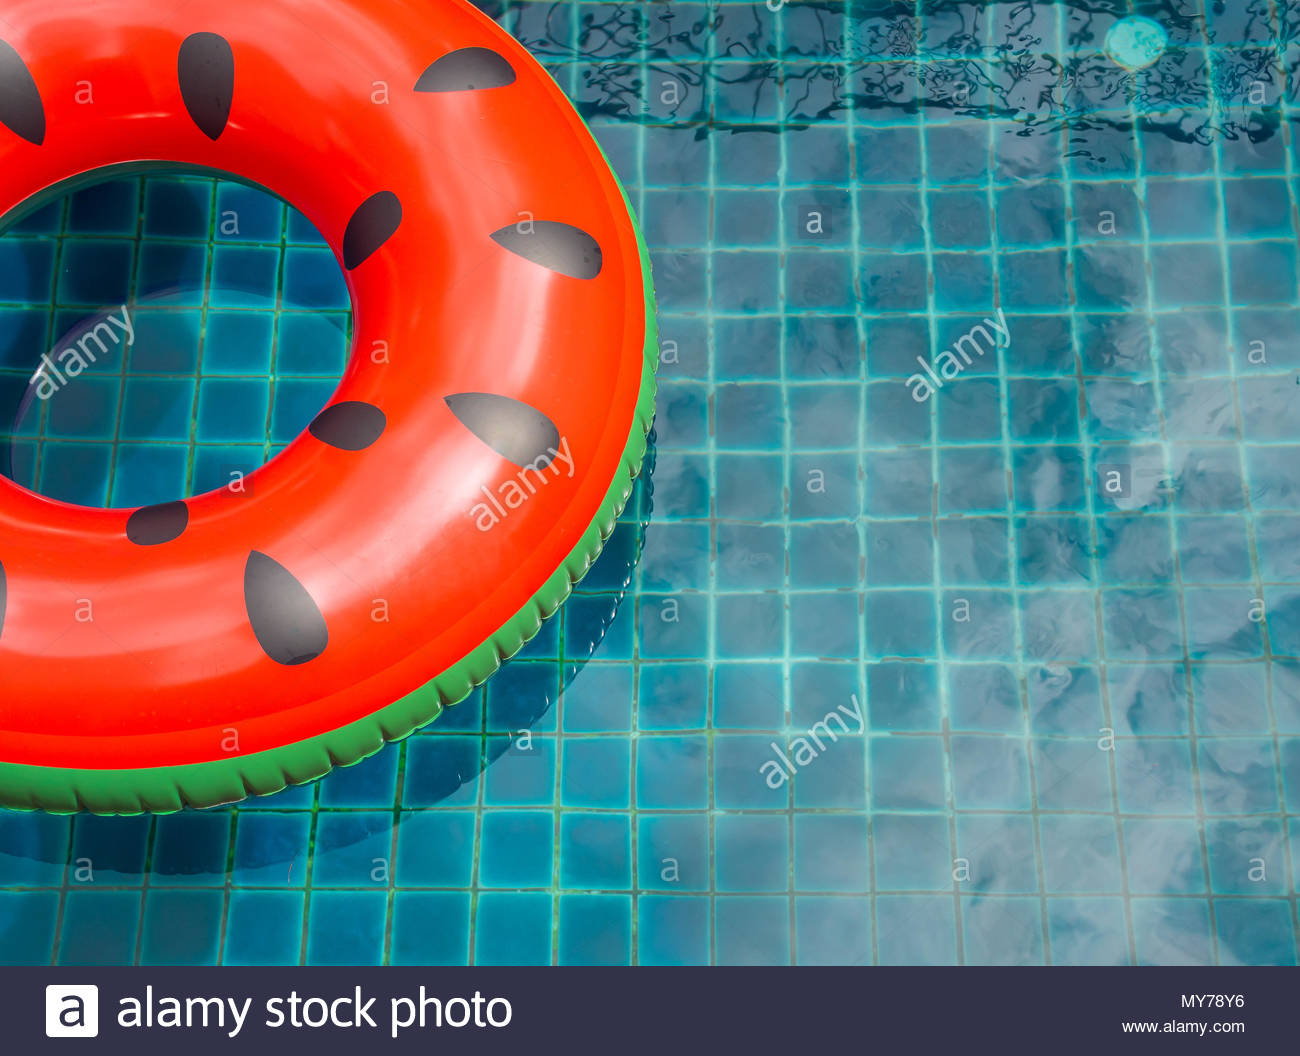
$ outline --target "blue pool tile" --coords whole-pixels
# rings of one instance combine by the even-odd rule
[[[894,591],[870,590],[866,593],[865,608],[867,654],[874,658],[927,656],[933,651],[935,640],[935,619],[933,599],[929,594],[913,590],[900,590]]]
[[[336,768],[320,785],[320,803],[325,806],[358,807],[390,807],[394,801],[399,750],[391,745],[353,766]]]
[[[329,401],[337,386],[335,378],[313,379],[282,378],[276,381],[270,421],[270,439],[282,443],[290,442],[303,432],[320,411]],[[205,386],[212,383],[204,381]]]
[[[53,815],[9,812],[0,813],[0,882],[6,886],[57,887],[62,884],[71,836],[70,819]]]
[[[716,581],[719,588],[726,591],[764,590],[777,588],[783,585],[785,578],[786,554],[785,531],[780,525],[732,524],[723,522],[716,527],[717,553],[716,566]],[[695,554],[708,554],[707,530],[700,526],[702,532],[699,538],[702,544]],[[695,530],[697,526],[673,526],[680,529]],[[708,574],[706,566],[696,584]],[[688,567],[700,560],[698,556],[692,561],[688,559]],[[673,563],[681,564],[680,558]]]
[[[1096,669],[1088,666],[1046,665],[1032,670],[1026,680],[1030,720],[1033,730],[1038,733],[1072,734],[1082,736],[1090,735],[1103,724],[1101,680]],[[1009,728],[1018,729],[1013,723]]]
[[[630,962],[632,942],[632,897],[625,895],[569,895],[559,898],[558,951],[557,962],[562,965],[625,965]]]
[[[784,769],[773,770],[763,765],[771,760],[781,769],[779,758],[773,745],[780,747],[778,736],[719,733],[713,737],[714,806],[721,809],[784,809],[788,804],[789,794],[785,782],[778,780],[777,773],[787,773]],[[831,758],[828,754],[820,757],[818,762],[825,763]],[[817,769],[811,769],[806,773],[816,773]],[[767,783],[770,775],[773,784]]]
[[[375,811],[350,811],[343,813],[331,813],[318,816],[314,843],[312,884],[316,887],[340,886],[361,887],[386,884],[390,873],[393,838],[391,813]]]
[[[231,875],[232,882],[239,885],[274,886],[301,886],[305,883],[310,846],[310,816],[306,811],[290,813],[250,811],[240,814],[235,837],[234,863]]]
[[[1127,943],[1123,901],[1118,898],[1086,897],[1071,898],[1055,897],[1047,902],[1048,928],[1053,964],[1087,966],[1131,964]]]
[[[468,887],[471,881],[476,839],[476,822],[474,813],[463,811],[437,810],[433,811],[403,812],[398,829],[398,840],[394,874],[397,884],[403,887]]]
[[[208,303],[218,307],[256,307],[265,303],[266,291],[276,289],[276,277],[280,264],[279,250],[228,246],[219,246],[212,251],[211,287],[208,293]]]
[[[877,891],[948,891],[953,882],[953,854],[949,839],[948,820],[940,814],[880,814],[871,815],[872,850],[875,860],[875,885]]]
[[[1019,739],[963,735],[953,737],[950,743],[953,795],[957,809],[1029,809],[1028,758],[1025,744]]]
[[[789,595],[790,629],[790,651],[792,655],[851,659],[859,654],[859,637],[857,624],[860,602],[858,593],[841,592],[799,593]]]
[[[136,294],[146,297],[151,305],[198,307],[204,302],[204,285],[208,264],[208,250],[204,244],[184,243],[147,242],[140,245],[137,261]]]
[[[57,295],[61,304],[79,304],[116,307],[127,302],[132,275],[133,245],[127,241],[96,240],[92,241],[70,241],[63,245]],[[42,257],[33,257],[33,251],[27,250],[14,262],[16,278],[8,280],[19,297],[6,299],[22,299],[27,296],[39,300],[48,298],[48,288],[40,287]],[[145,290],[144,257],[141,253],[141,288]]]
[[[946,785],[944,773],[944,747],[941,738],[926,736],[872,737],[870,746],[873,806],[883,809],[940,809],[946,801]]]
[[[490,763],[484,774],[483,803],[492,806],[552,806],[555,801],[557,755],[556,742],[543,734],[526,731],[516,736],[493,736],[489,738],[487,753]]]
[[[259,374],[270,370],[274,317],[268,312],[228,312],[212,311],[207,314],[206,333],[203,351],[203,370],[205,374]]]
[[[950,585],[960,584],[985,585],[1005,582],[1009,580],[1008,528],[1006,519],[993,517],[962,517],[940,519],[938,526],[940,557],[940,575],[943,583]],[[906,563],[915,569],[916,582],[929,582],[930,577],[923,559],[915,558]]]
[[[859,508],[858,459],[855,455],[833,454],[811,455],[796,455],[791,458],[788,482],[791,515],[797,517],[822,518],[857,518]],[[915,491],[909,497],[915,499]]]
[[[717,514],[721,517],[745,519],[771,519],[780,516],[782,502],[782,463],[779,457],[763,455],[733,455],[719,455],[716,459],[717,488],[715,497]]]
[[[388,895],[381,890],[375,892],[335,891],[320,891],[312,894],[307,912],[306,963],[314,965],[366,965],[382,963]]]
[[[410,807],[474,803],[476,794],[476,778],[480,769],[480,742],[477,736],[438,735],[415,738],[408,742],[402,803]]]
[[[59,906],[58,892],[37,892],[3,891],[0,895],[0,920],[7,922],[0,930],[0,964],[30,966],[49,964],[55,940]]]
[[[872,963],[871,923],[870,902],[863,898],[813,896],[795,898],[795,958],[799,965],[863,965]]]
[[[141,931],[140,963],[144,965],[204,965],[217,964],[224,911],[223,892],[219,890],[184,891],[152,889],[145,898]]]
[[[212,184],[206,181],[184,181],[169,179],[146,179],[145,184],[143,210],[143,231],[145,235],[190,240],[206,240],[210,231],[211,217]]]
[[[689,659],[702,654],[707,638],[708,600],[700,595],[684,594],[672,596],[646,594],[641,597],[639,632],[639,641],[641,656],[652,659]]]
[[[200,382],[196,431],[197,438],[202,441],[236,441],[251,435],[264,435],[267,421],[268,401],[267,387],[261,381],[205,378]]]
[[[103,445],[62,443],[45,448],[40,469],[39,492],[58,500],[90,506],[102,506],[106,497],[107,483],[111,452]]]
[[[710,671],[706,665],[699,663],[685,664],[667,663],[642,666],[640,670],[637,723],[640,730],[687,730],[704,728],[707,721]]]
[[[475,964],[492,965],[543,965],[552,963],[552,897],[544,893],[502,893],[487,892],[479,896],[476,923],[474,958]]]
[[[680,892],[707,890],[710,883],[711,856],[708,818],[702,814],[664,814],[640,813],[638,820],[637,886],[642,889]]]
[[[953,729],[986,732],[1023,732],[1024,722],[1020,692],[1013,670],[1005,665],[975,663],[949,666],[946,673],[950,719]],[[877,723],[873,712],[873,727]]]
[[[563,692],[563,731],[568,732],[603,732],[630,730],[633,696],[633,667],[629,664],[612,664],[589,664],[578,673]]]
[[[561,796],[563,804],[568,807],[627,808],[630,802],[630,743],[625,737],[594,737],[587,739],[566,738],[563,745],[561,760],[562,787]]]
[[[554,818],[549,812],[493,810],[483,813],[479,838],[479,883],[486,887],[546,887],[551,883],[555,836]]]
[[[1034,742],[1033,749],[1037,803],[1041,810],[1110,810],[1113,792],[1107,753],[1098,749],[1096,739],[1083,740],[1045,739]]]
[[[716,601],[717,619],[717,650],[721,658],[730,659],[768,656],[782,652],[783,618],[784,605],[782,597],[776,594],[739,593],[719,596]]]
[[[222,885],[225,881],[231,827],[229,818],[223,815],[179,813],[158,818],[153,837],[151,870],[159,882],[171,885],[180,884]]]
[[[950,656],[972,659],[998,659],[1008,655],[1014,640],[1014,608],[1011,595],[1003,591],[973,589],[945,590],[942,602],[942,630],[944,646]]]
[[[755,383],[719,385],[715,395],[716,439],[718,448],[764,449],[779,449],[784,421],[781,408],[781,391],[779,386]]]
[[[714,667],[713,706],[712,720],[714,728],[752,728],[773,729],[782,725],[784,713],[784,697],[781,666],[770,663],[721,663]]]
[[[962,814],[958,816],[956,830],[956,856],[965,873],[956,873],[956,865],[950,864],[955,876],[959,876],[963,892],[1033,893],[1039,889],[1036,861],[1033,819],[1025,815]],[[943,841],[932,837],[931,843],[947,846]],[[925,886],[945,887],[947,882]]]
[[[789,883],[789,822],[785,817],[766,815],[721,815],[715,819],[714,850],[714,871],[717,890],[725,892],[770,891],[785,891]]]
[[[223,180],[217,187],[214,238],[219,241],[246,242],[279,242],[285,207],[280,200],[256,188]]]
[[[400,891],[395,894],[392,918],[392,943],[389,963],[396,965],[465,965],[469,957],[469,922],[471,918],[471,895],[467,892],[420,892]]]
[[[1135,660],[1179,657],[1183,650],[1183,637],[1176,593],[1166,588],[1154,588],[1105,590],[1102,597],[1103,617],[1107,651],[1112,657]]]
[[[1096,658],[1098,651],[1093,598],[1081,591],[1049,590],[1028,592],[1021,594],[1021,632],[1025,657],[1041,661],[1078,661]]]
[[[1036,898],[976,897],[963,901],[962,912],[964,963],[975,965],[1028,965],[1043,964],[1045,951],[1041,902]]]
[[[879,963],[883,965],[947,965],[956,963],[956,929],[953,896],[883,895],[876,898],[876,928]]]
[[[229,965],[294,965],[300,962],[303,929],[304,895],[300,893],[261,891],[233,891],[228,912],[222,963]]]
[[[873,516],[891,516],[928,514],[930,510],[931,480],[932,476],[930,454],[919,451],[894,451],[881,454],[872,459],[871,475],[867,480],[867,512]]]
[[[187,441],[190,435],[196,383],[192,380],[134,379],[127,382],[124,391],[118,437],[127,440],[143,440],[147,439]]]
[[[1210,820],[1205,827],[1211,887],[1216,894],[1243,895],[1287,894],[1285,830],[1277,819]]]
[[[1018,519],[1016,523],[1019,581],[1025,584],[1085,584],[1090,577],[1091,542],[1089,536],[1089,525],[1082,517],[1037,517]]]
[[[637,934],[638,963],[644,965],[702,965],[710,963],[710,934],[711,900],[703,897],[652,895],[641,895],[637,904],[638,919]]]
[[[1104,892],[1118,889],[1121,882],[1119,843],[1114,818],[1091,816],[1050,816],[1041,818],[1039,823],[1045,883],[1048,892]]]
[[[1285,901],[1253,898],[1219,900],[1215,902],[1219,963],[1227,965],[1284,965],[1293,966],[1297,964],[1297,946],[1291,919],[1289,904]]]
[[[57,963],[61,965],[119,965],[135,963],[135,950],[141,903],[139,891],[99,891],[82,889],[69,891],[65,896],[60,931],[61,939],[57,952]]]
[[[768,317],[724,317],[716,319],[713,330],[715,368],[722,376],[738,378],[774,378],[780,375],[780,319]],[[671,328],[671,322],[663,324]]]
[[[926,261],[924,255],[903,253],[869,254],[862,255],[858,279],[865,308],[872,311],[918,311],[925,309],[927,281]]]
[[[868,665],[867,674],[867,693],[865,698],[868,714],[859,719],[862,709],[859,698],[855,697],[846,703],[841,701],[844,720],[852,732],[856,732],[861,722],[869,716],[871,731],[938,732],[941,725],[938,671],[931,663],[883,662]]]
[[[999,448],[947,448],[940,456],[939,504],[942,513],[963,513],[992,512],[1004,509],[1006,505],[1006,470]]]
[[[1122,812],[1137,814],[1191,814],[1197,810],[1190,747],[1185,739],[1162,739],[1142,738],[1125,744],[1125,751],[1116,758],[1116,779],[1119,805]]]
[[[792,444],[795,449],[829,450],[834,449],[856,449],[858,445],[860,392],[857,385],[822,383],[796,387],[789,390],[788,397]],[[780,427],[781,419],[773,415],[767,427],[775,431]]]
[[[1253,241],[1230,244],[1228,248],[1228,260],[1231,303],[1238,304],[1288,303],[1293,299],[1296,285],[1296,248],[1288,241]]]
[[[865,527],[866,567],[866,583],[870,587],[929,585],[933,579],[933,533],[928,522],[909,520],[868,520]],[[963,527],[973,522],[964,520],[960,522],[941,522],[940,527],[941,540],[950,525]]]
[[[867,820],[866,816],[796,815],[794,822],[794,884],[796,889],[806,891],[862,891],[867,888],[869,875],[868,860]]]
[[[709,576],[710,527],[706,524],[668,522],[651,524],[645,534],[645,543],[639,570],[643,590],[650,592],[697,589]],[[776,554],[782,549],[778,528],[747,525],[720,524],[717,528],[719,557],[718,566],[718,586],[726,588],[741,588],[752,585],[751,576],[760,576],[765,570],[768,576],[758,580],[760,585],[772,585]],[[727,551],[736,549],[738,559],[734,562],[727,561]],[[757,571],[745,572],[751,566],[757,566]]]
[[[1264,739],[1232,739],[1206,738],[1199,741],[1197,763],[1204,808],[1207,813],[1242,814],[1278,810],[1278,784],[1272,743]]]
[[[567,889],[625,890],[631,888],[631,834],[630,817],[626,814],[588,814],[567,812],[561,817],[560,836],[560,885]]]
[[[1208,903],[1188,900],[1151,899],[1135,901],[1132,906],[1133,930],[1136,942],[1138,963],[1147,965],[1204,964],[1214,963]]]
[[[136,179],[118,179],[79,189],[69,197],[65,231],[70,233],[133,236],[137,228],[140,200],[140,181]]]
[[[731,895],[715,898],[713,905],[717,964],[728,965],[782,965],[790,963],[790,949],[789,898],[780,896]]]
[[[1139,894],[1195,894],[1206,890],[1207,882],[1200,830],[1194,819],[1162,818],[1127,818],[1123,824],[1123,835],[1126,852],[1126,873],[1130,891]]]
[[[484,691],[486,699],[486,728],[489,732],[514,733],[523,728],[530,728],[537,732],[555,730],[556,719],[553,706],[558,696],[557,680],[554,665],[537,661],[517,659],[504,665]]]
[[[336,380],[346,365],[348,349],[346,317],[337,315],[312,312],[285,314],[279,318],[276,345],[276,371],[280,374],[324,375]]]

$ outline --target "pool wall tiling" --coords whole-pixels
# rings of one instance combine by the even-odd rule
[[[1300,888],[1300,279],[1296,276],[1300,4],[1253,0],[1088,3],[510,3],[484,5],[552,69],[629,188],[654,258],[662,353],[654,467],[608,551],[559,616],[480,691],[409,740],[318,783],[229,808],[159,817],[75,819],[0,813],[0,961],[31,963],[1296,964]],[[224,421],[219,399],[204,429],[172,440],[167,470],[107,477],[116,454],[53,474],[84,488],[83,501],[203,488],[247,445],[255,463],[302,427],[273,425],[301,378],[282,358],[238,364],[233,373],[265,414]],[[6,365],[21,379],[108,235],[54,227],[0,240],[0,327]],[[314,264],[293,265],[292,214],[284,213],[242,251],[266,257],[267,286],[258,302],[158,307],[218,349],[290,349],[311,308],[336,310],[335,333],[347,333],[346,302],[315,303],[285,289]],[[146,227],[121,231],[137,280],[157,246],[185,245],[210,286],[226,252],[206,222],[189,234]],[[302,364],[322,401],[342,365]],[[20,437],[24,451],[59,449],[59,430]],[[231,346],[213,335],[215,314],[249,331]],[[204,388],[211,363],[182,364],[184,383]]]

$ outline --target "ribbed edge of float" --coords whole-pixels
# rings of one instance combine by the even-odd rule
[[[555,612],[594,563],[626,505],[645,456],[648,434],[654,418],[658,346],[654,291],[648,250],[625,190],[623,196],[636,232],[644,282],[646,329],[641,383],[631,430],[619,467],[594,520],[560,567],[519,611],[476,649],[417,690],[365,718],[317,736],[263,752],[194,764],[120,770],[39,767],[0,762],[0,807],[23,811],[41,810],[62,815],[81,811],[113,815],[176,812],[186,807],[205,808],[236,802],[250,795],[266,795],[321,778],[335,767],[355,765],[390,743],[406,737],[470,694],[539,631],[544,620]]]

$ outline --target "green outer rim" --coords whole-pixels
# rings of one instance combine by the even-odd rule
[[[0,762],[0,807],[23,811],[42,810],[60,815],[84,811],[99,814],[171,813],[189,807],[211,807],[236,802],[250,795],[266,795],[321,778],[336,766],[352,766],[436,719],[442,711],[464,699],[535,635],[591,567],[625,507],[642,464],[653,419],[658,363],[658,339],[650,255],[625,190],[610,166],[635,230],[642,268],[646,326],[641,382],[630,434],[614,478],[595,517],[563,563],[519,610],[478,647],[415,691],[372,714],[331,731],[263,752],[194,764],[121,770],[43,767]]]

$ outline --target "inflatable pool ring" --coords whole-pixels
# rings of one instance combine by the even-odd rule
[[[67,506],[0,480],[0,806],[125,814],[220,804],[314,779],[408,734],[469,693],[538,630],[594,560],[625,502],[641,463],[652,413],[657,350],[648,256],[625,196],[589,131],[550,76],[502,29],[463,0],[197,0],[169,7],[136,0],[16,0],[0,19],[0,211],[6,225],[80,182],[153,168],[210,170],[266,188],[298,207],[336,249],[355,304],[352,359],[330,403],[285,451],[244,480],[196,498],[131,511]]]

